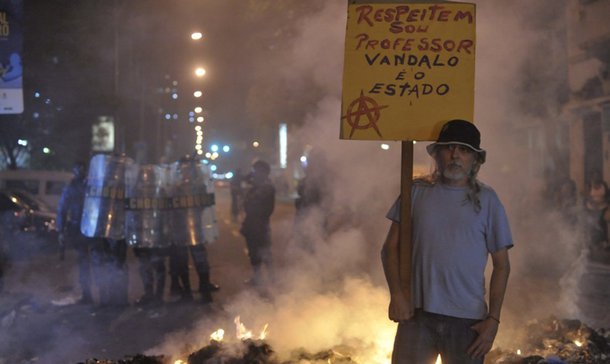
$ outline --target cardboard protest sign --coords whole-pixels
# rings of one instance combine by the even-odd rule
[[[475,4],[448,2],[412,3],[364,3],[360,1],[349,1],[345,53],[340,137],[344,139],[367,140],[434,140],[443,124],[448,120],[458,118],[472,121],[474,112],[475,30]]]

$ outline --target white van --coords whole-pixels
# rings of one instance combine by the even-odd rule
[[[24,169],[20,170],[4,170],[0,171],[0,188],[17,188],[22,189],[38,197],[47,203],[52,209],[56,210],[58,206],[59,201],[63,188],[72,178],[73,174],[69,172],[41,170],[29,170]]]

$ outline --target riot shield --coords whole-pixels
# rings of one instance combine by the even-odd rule
[[[206,181],[202,172],[200,161],[190,158],[184,158],[172,165],[172,189],[169,201],[171,227],[170,234],[174,243],[179,246],[205,244],[207,241],[205,234],[204,213],[205,208],[214,205],[214,194],[208,193]]]
[[[171,243],[166,226],[167,204],[166,182],[164,180],[164,167],[152,165],[134,165],[127,169],[126,178],[125,223],[125,236],[128,243],[132,246],[150,248],[168,247]]]
[[[85,236],[107,238],[119,240],[124,238],[124,201],[125,195],[124,184],[126,164],[131,163],[130,159],[123,155],[116,155],[98,154],[93,156],[90,162],[87,184],[87,190],[85,198],[81,226],[81,231]]]
[[[202,221],[204,232],[204,237],[206,242],[209,243],[216,241],[218,238],[219,234],[217,221],[215,208],[215,204],[205,206],[202,215]],[[210,172],[209,166],[203,163],[203,161],[198,161],[201,182],[206,186],[207,193],[214,195],[215,191],[214,182]]]

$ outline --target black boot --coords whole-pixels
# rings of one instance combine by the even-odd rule
[[[216,292],[220,290],[220,286],[219,285],[212,282],[211,281],[208,285],[209,290],[212,292]]]
[[[179,275],[182,286],[181,297],[181,301],[185,302],[194,300],[193,299],[192,291],[191,289],[189,276],[188,272],[184,272]]]
[[[212,303],[213,301],[211,293],[212,291],[210,287],[209,272],[204,272],[199,275],[200,281],[199,281],[201,297],[203,303],[205,304]]]
[[[199,284],[199,291],[202,292],[207,289],[208,290],[212,292],[216,292],[220,290],[220,286],[210,281],[209,277],[209,273],[207,273],[208,278],[207,279],[207,283],[203,280],[205,279],[200,279]]]

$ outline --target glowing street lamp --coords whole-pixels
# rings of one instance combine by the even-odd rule
[[[194,32],[191,34],[191,38],[194,40],[199,40],[203,38],[203,34],[200,32]]]
[[[198,67],[195,71],[196,76],[198,77],[202,77],[206,74],[206,70],[204,68],[200,67]]]
[[[194,97],[198,98],[202,96],[202,91],[198,90],[193,93]]]
[[[260,145],[261,144],[257,141],[254,141],[252,144],[252,145],[254,148],[258,148]]]
[[[194,110],[194,112],[198,114],[202,112],[203,110],[203,108],[198,106],[199,107],[195,107]]]

